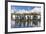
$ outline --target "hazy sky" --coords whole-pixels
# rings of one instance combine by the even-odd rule
[[[23,10],[32,10],[32,9],[37,7],[33,6],[18,6],[12,5],[11,8],[13,10],[18,10],[16,11]],[[40,8],[39,6],[38,8]]]

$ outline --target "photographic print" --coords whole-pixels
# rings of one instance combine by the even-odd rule
[[[38,3],[32,3],[20,2],[8,2],[8,32],[15,32],[28,31],[33,31],[31,32],[36,31],[44,30],[44,4],[40,3],[42,4]]]
[[[33,27],[40,27],[41,23],[41,7],[39,6],[23,6],[11,5],[11,28],[20,28]]]

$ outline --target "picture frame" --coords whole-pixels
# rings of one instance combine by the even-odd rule
[[[45,3],[44,2],[8,1],[5,2],[5,31],[7,33],[41,32],[41,31],[45,31]],[[24,23],[23,20],[25,20],[26,19],[28,23],[29,23],[27,26],[26,25],[24,26],[24,24],[23,24],[23,28],[22,25],[21,26],[15,25],[15,27],[13,26],[16,22],[19,22],[20,21],[19,18],[18,19],[19,21],[15,21],[15,23],[13,23],[11,24],[11,22],[14,22],[12,20],[15,20],[17,18],[14,16],[17,14],[19,15],[20,14],[21,15],[22,14],[22,17],[23,15],[26,15],[27,17],[29,17],[28,19],[29,19],[28,21],[27,18],[24,18],[21,20],[21,22],[20,22],[22,24],[22,21]],[[28,25],[30,24],[30,17],[28,16],[27,15],[31,14],[30,15],[38,15],[39,14],[40,15],[40,18],[38,20],[40,20],[39,25],[38,24],[36,24],[37,21],[36,19],[32,19],[33,20],[32,23],[34,23],[34,24],[32,24],[31,26]],[[17,12],[17,11],[22,11],[22,12]],[[11,15],[13,15],[14,17],[12,18],[12,16]],[[28,9],[30,12],[28,12]],[[39,10],[38,8],[40,8]],[[37,12],[37,10],[39,11]],[[12,11],[14,11],[14,12],[12,12]],[[39,12],[40,10],[41,12]],[[14,14],[11,13],[14,13]],[[38,14],[35,14],[38,13]],[[36,8],[34,9],[34,8]],[[15,9],[17,9],[15,10]],[[11,10],[13,10],[11,11]],[[18,10],[16,11],[16,10]],[[32,12],[31,11],[32,10]],[[36,17],[36,18],[38,18]],[[36,20],[36,22],[35,21]],[[11,11],[11,12],[10,11]],[[16,11],[16,12],[15,11]],[[27,12],[26,12],[27,11]],[[33,11],[34,11],[34,12]],[[36,11],[36,12],[35,12]],[[34,13],[34,14],[33,13]],[[34,16],[33,16],[34,17]],[[21,18],[20,18],[21,19]],[[26,22],[25,22],[26,23]],[[13,24],[13,25],[12,25]],[[35,24],[35,25],[34,24]],[[41,24],[41,25],[40,25]]]

